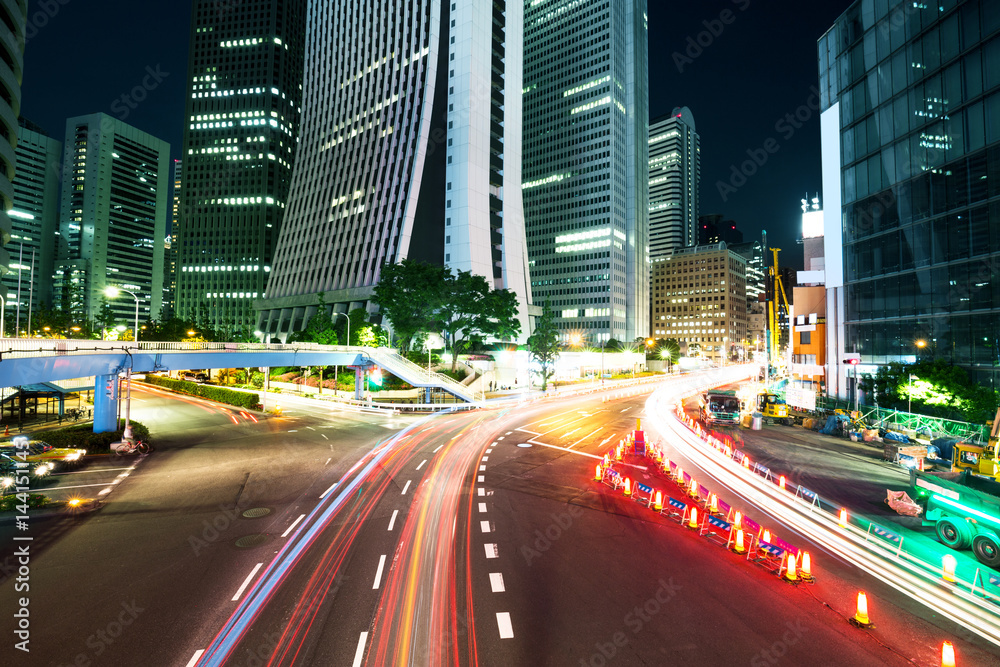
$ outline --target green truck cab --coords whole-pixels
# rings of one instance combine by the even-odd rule
[[[1000,569],[1000,483],[965,471],[933,473],[910,469],[910,481],[915,499],[925,507],[923,525],[933,525],[941,542],[952,549],[961,550],[971,548],[976,558],[983,564],[995,569]]]
[[[701,405],[701,419],[706,425],[721,424],[739,424],[741,410],[740,400],[734,390],[709,390],[703,395]]]

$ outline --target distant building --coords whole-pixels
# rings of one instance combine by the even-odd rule
[[[649,159],[646,0],[624,0],[620,2],[525,3],[524,92],[523,192],[531,279],[535,303],[549,302],[564,338],[579,332],[591,345],[611,339],[632,341],[649,330],[648,199]]]
[[[54,300],[78,318],[94,321],[100,318],[105,303],[118,323],[131,324],[135,316],[135,301],[127,293],[111,300],[103,295],[106,287],[113,286],[132,292],[139,298],[139,322],[160,317],[164,271],[163,239],[166,235],[169,182],[169,144],[103,113],[68,118],[63,157],[64,176],[61,187],[60,234],[66,243],[66,256],[57,260],[53,276]]]
[[[748,326],[747,339],[749,347],[764,351],[766,340],[766,310],[767,278],[768,272],[763,251],[762,242],[758,240],[740,243],[726,244],[730,250],[739,254],[746,260],[746,294],[748,318]]]
[[[0,139],[8,148],[0,151],[0,226],[0,276],[6,275],[9,271],[12,224],[7,212],[14,207],[14,193],[11,182],[16,172],[16,149],[18,133],[18,118],[20,110],[22,73],[27,9],[27,0],[11,0],[0,4],[0,56],[5,64],[4,75],[0,77],[0,128]],[[0,284],[0,297],[7,298],[7,281]]]
[[[165,270],[161,319],[165,321],[176,316],[176,286],[178,245],[177,240],[177,233],[179,226],[179,217],[181,206],[181,200],[183,165],[183,161],[179,159],[173,159],[173,186],[170,231],[164,241],[165,258],[164,262]]]
[[[272,266],[277,240],[284,219],[300,131],[307,0],[193,0],[183,146],[183,180],[178,217],[172,230],[176,243],[171,246],[177,258],[175,299],[177,316],[225,331],[252,331],[256,321],[253,301],[263,297]],[[326,3],[314,3],[316,15],[343,11]],[[353,61],[357,71],[369,66],[360,59]],[[329,128],[315,128],[316,133],[329,132]],[[352,117],[363,110],[355,108]]]
[[[743,244],[743,233],[736,226],[735,220],[724,220],[722,215],[715,214],[699,216],[697,228],[697,245],[705,245],[723,242],[730,244]]]
[[[681,248],[703,243],[717,243],[718,241],[699,241],[700,138],[696,131],[693,115],[687,107],[675,108],[669,115],[650,121],[648,142],[649,204],[649,254],[651,260],[662,258]]]
[[[10,240],[6,247],[11,254],[10,272],[3,277],[3,283],[7,290],[7,310],[14,320],[26,325],[29,306],[51,305],[51,276],[58,237],[59,180],[62,152],[62,143],[48,136],[40,127],[21,117],[16,152],[16,173],[13,181],[14,207],[8,212],[12,225]]]
[[[748,322],[746,304],[746,260],[739,254],[729,250],[724,242],[716,245],[686,247],[676,251],[667,257],[652,262],[653,323],[649,335],[654,338],[672,338],[679,341],[682,353],[693,356],[698,355],[713,361],[747,358],[748,350],[746,343]]]
[[[790,372],[793,384],[810,392],[813,408],[815,404],[814,396],[824,392],[827,359],[826,342],[827,336],[825,270],[823,227],[823,215],[816,197],[812,206],[803,199],[803,221],[802,225],[804,270],[797,273],[796,281],[792,289],[794,312],[791,335],[792,349],[792,361]],[[800,407],[811,407],[808,403]]]

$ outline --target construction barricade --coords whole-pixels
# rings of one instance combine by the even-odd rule
[[[706,514],[702,522],[699,534],[724,546],[728,544],[731,537],[732,529],[732,524],[718,517]]]

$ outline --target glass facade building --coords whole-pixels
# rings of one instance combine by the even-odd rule
[[[700,138],[696,131],[693,115],[687,107],[673,109],[670,115],[650,122],[648,143],[649,185],[649,257],[651,261],[667,257],[676,250],[700,243],[716,243],[723,239],[702,241],[699,236]]]
[[[241,0],[237,2],[193,0],[183,150],[183,182],[179,211],[172,232],[171,252],[176,257],[174,310],[179,317],[208,324],[217,329],[251,330],[255,321],[253,301],[263,296],[286,206],[297,142],[301,112],[306,0]]]
[[[1000,376],[1000,47],[1000,2],[993,0],[948,1],[916,3],[893,0],[863,0],[853,4],[818,42],[825,202],[825,225],[827,288],[838,292],[827,303],[844,322],[841,332],[832,332],[833,351],[861,353],[864,365],[928,357],[941,358],[967,369],[975,381],[995,387]]]
[[[647,16],[645,0],[616,0],[605,2],[526,2],[525,21],[523,192],[532,290],[536,304],[549,303],[563,337],[579,332],[590,344],[612,339],[631,341],[649,331],[648,182]]]
[[[17,143],[21,93],[20,87],[22,78],[27,10],[27,0],[0,3],[0,57],[6,65],[0,80],[0,277],[9,272],[9,249],[6,245],[11,241],[12,225],[7,213],[14,205],[14,192],[11,184],[16,168],[15,148]],[[6,283],[0,283],[0,295],[7,299]]]

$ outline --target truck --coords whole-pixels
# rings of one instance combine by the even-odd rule
[[[1000,570],[1000,482],[974,474],[969,470],[942,472],[928,472],[910,469],[910,482],[915,500],[924,507],[923,526],[933,525],[941,542],[952,549],[961,550],[971,548],[976,558],[985,565]]]
[[[735,391],[729,390],[711,390],[703,393],[700,418],[706,425],[719,424],[739,424],[741,410],[740,401]]]

